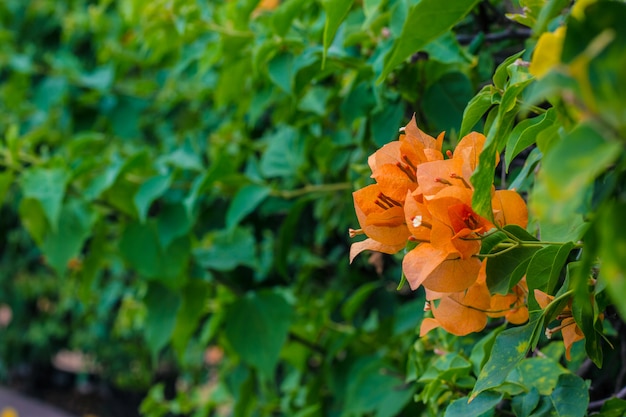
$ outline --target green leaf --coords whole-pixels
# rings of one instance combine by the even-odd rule
[[[626,413],[626,400],[621,399],[617,398],[612,398],[606,401],[602,407],[600,417],[623,417]]]
[[[516,417],[529,417],[535,409],[539,403],[540,397],[539,393],[536,388],[533,387],[526,393],[519,395],[513,397],[511,404]]]
[[[606,283],[608,292],[622,318],[626,318],[626,300],[624,300],[624,294],[626,294],[626,278],[623,273],[626,269],[626,223],[626,203],[620,202],[607,202],[598,214],[596,226],[601,237],[600,241],[599,254],[601,261],[601,267],[600,278],[602,282]]]
[[[500,326],[489,333],[475,344],[471,351],[470,357],[470,361],[472,362],[474,374],[479,375],[480,371],[490,356],[491,351],[495,342],[495,338],[504,330],[504,326]]]
[[[446,64],[465,64],[465,65],[473,63],[475,58],[464,49],[460,45],[452,31],[443,33],[443,35],[428,43],[424,48],[424,50],[428,55],[429,60],[434,60]]]
[[[155,223],[152,221],[144,223],[131,223],[124,231],[119,244],[120,251],[129,264],[141,275],[150,279],[160,280],[164,284],[174,287],[183,284],[183,280],[178,279],[188,264],[190,253],[190,244],[188,236],[184,236],[175,240],[166,247],[161,247]]]
[[[398,127],[401,123],[404,115],[404,105],[400,102],[385,105],[381,110],[372,113],[370,120],[371,129],[374,142],[377,146],[381,147],[398,138]]]
[[[288,94],[292,94],[293,84],[293,63],[294,59],[293,55],[286,53],[280,53],[273,57],[268,64],[268,72],[270,80]]]
[[[535,357],[531,358],[527,358],[520,362],[515,369],[516,372],[511,372],[506,382],[513,382],[523,386],[529,389],[536,389],[542,395],[550,395],[556,386],[559,375],[566,373],[568,371],[563,368],[555,361],[549,358],[543,357]]]
[[[468,404],[469,397],[467,396],[463,397],[452,402],[447,408],[443,417],[479,417],[488,411],[494,409],[497,404],[502,400],[504,394],[500,393],[486,391],[475,397]]]
[[[526,277],[529,293],[528,303],[530,309],[540,309],[534,297],[534,290],[538,289],[548,294],[553,294],[561,272],[574,245],[571,241],[562,245],[552,245],[542,248],[533,255],[528,266],[526,273]]]
[[[171,336],[176,322],[176,317],[180,304],[180,295],[161,285],[154,283],[149,286],[144,301],[147,308],[147,314],[144,335],[146,342],[151,354],[153,364],[157,365],[157,356],[161,349],[165,347]]]
[[[520,246],[499,254],[496,252],[491,255],[498,255],[487,260],[487,285],[491,293],[506,294],[514,287],[524,274],[525,271],[517,270],[520,265],[524,269],[532,257],[540,248],[535,246]]]
[[[25,197],[37,200],[41,206],[44,212],[52,230],[56,230],[61,212],[62,201],[63,201],[67,184],[69,180],[69,174],[66,170],[59,168],[33,168],[23,172],[20,184]]]
[[[195,279],[188,281],[187,285],[183,288],[181,294],[182,298],[180,307],[176,316],[176,322],[172,336],[172,346],[176,351],[181,362],[185,352],[189,340],[198,327],[200,318],[206,314],[206,306],[209,300],[210,290],[210,285],[206,282]]]
[[[228,309],[225,321],[225,335],[235,352],[249,365],[258,369],[262,375],[269,379],[273,377],[273,373],[278,360],[281,349],[287,339],[288,331],[294,316],[293,309],[281,294],[275,292],[263,291],[256,293],[250,293],[234,302]]]
[[[479,163],[476,170],[471,178],[471,182],[474,186],[475,190],[472,200],[472,206],[477,213],[489,219],[492,219],[491,196],[491,187],[493,183],[496,164],[496,158],[504,148],[508,134],[516,115],[518,111],[517,99],[524,89],[531,80],[524,80],[524,81],[511,85],[505,90],[495,116],[486,136],[485,144],[479,158]]]
[[[355,362],[350,369],[347,379],[347,386],[344,403],[341,409],[342,413],[338,416],[345,417],[368,415],[375,417],[396,417],[404,407],[411,399],[413,395],[413,389],[405,386],[404,382],[391,372],[382,372],[390,366],[378,358],[366,357]]]
[[[587,409],[589,402],[589,393],[587,383],[581,378],[575,374],[567,373],[561,375],[558,380],[557,386],[549,397],[556,412],[556,416],[563,417],[584,417],[587,413]]]
[[[459,133],[459,137],[463,137],[468,134],[471,130],[482,118],[492,105],[493,87],[488,85],[482,88],[480,92],[473,97],[468,103],[464,110],[462,120],[461,127]]]
[[[299,132],[292,128],[287,126],[282,126],[274,133],[264,138],[268,145],[261,158],[260,168],[264,176],[269,177],[274,177],[295,176],[297,172],[302,166],[304,162],[304,142],[300,137]]]
[[[382,82],[393,69],[414,53],[422,49],[429,43],[448,31],[469,13],[478,2],[478,0],[451,0],[444,2],[436,0],[422,0],[416,4],[412,6],[402,28],[402,33],[386,56],[382,72],[377,81]]]
[[[245,265],[251,267],[255,267],[257,263],[256,254],[256,241],[250,229],[237,227],[231,230],[224,230],[211,233],[205,237],[204,244],[200,247],[194,250],[194,255],[197,262],[203,267],[221,271],[226,271],[231,270],[240,265]]]
[[[63,275],[66,270],[68,262],[79,255],[85,241],[91,234],[91,230],[96,219],[95,213],[87,206],[82,202],[78,200],[72,200],[62,209],[58,229],[47,234],[43,240],[42,249],[47,261],[55,270],[59,275]]]
[[[340,25],[344,20],[353,4],[354,0],[322,0],[322,5],[326,13],[326,17],[323,35],[323,53],[322,68],[324,68],[328,49],[331,44]]]
[[[144,182],[139,188],[134,198],[135,207],[137,208],[138,215],[141,222],[144,223],[149,209],[151,205],[154,201],[165,193],[171,184],[172,177],[169,175],[161,175],[153,177]]]
[[[272,18],[273,27],[276,32],[276,34],[282,37],[286,35],[291,26],[293,20],[298,16],[311,0],[289,0],[282,3],[273,13]]]
[[[6,171],[0,173],[0,208],[4,204],[6,196],[12,184],[14,179],[14,175],[12,171]]]
[[[270,193],[271,189],[265,186],[253,184],[251,184],[241,188],[237,193],[230,204],[226,214],[226,227],[230,229],[234,228],[243,218],[254,211],[258,206]]]
[[[341,307],[342,316],[347,320],[351,320],[359,309],[367,299],[373,291],[380,287],[380,282],[371,282],[363,285],[352,294],[345,303]]]
[[[496,88],[500,90],[505,90],[506,85],[509,78],[509,66],[515,63],[515,61],[523,55],[524,51],[520,51],[504,60],[501,64],[497,67],[493,77],[493,83]]]
[[[469,78],[461,72],[453,72],[445,75],[437,82],[429,87],[424,94],[423,99],[423,107],[426,118],[433,124],[438,131],[458,132],[460,129],[464,111],[466,104],[471,98],[473,93],[473,89]]]
[[[570,132],[565,134],[544,157],[539,177],[545,184],[552,201],[561,202],[571,202],[574,196],[584,192],[598,175],[606,170],[622,153],[622,147],[620,143],[608,141],[598,132],[596,128],[588,124],[581,124]],[[541,202],[550,205],[551,201]]]
[[[527,119],[518,124],[513,130],[510,135],[506,147],[505,160],[507,172],[510,166],[511,161],[522,151],[534,143],[538,134],[555,123],[555,112],[553,108],[551,108],[544,114],[531,119]]]
[[[530,347],[530,340],[537,326],[542,321],[532,321],[523,326],[515,327],[505,330],[497,336],[490,356],[487,362],[481,371],[469,399],[476,398],[481,392],[497,387],[503,383],[508,375],[526,355]]]

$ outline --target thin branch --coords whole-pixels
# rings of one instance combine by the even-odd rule
[[[510,39],[524,39],[529,38],[532,34],[531,29],[525,28],[511,28],[499,32],[489,33],[484,35],[484,42],[497,42]],[[467,45],[471,43],[476,37],[482,35],[458,34],[456,37],[458,42],[463,45]]]
[[[613,398],[624,399],[626,398],[626,387],[624,387],[615,395],[614,396],[590,402],[588,406],[588,411],[595,411],[600,410],[605,403]]]
[[[288,334],[289,339],[302,345],[312,350],[325,356],[327,352],[325,348],[307,339],[302,337],[295,333],[290,331]]]

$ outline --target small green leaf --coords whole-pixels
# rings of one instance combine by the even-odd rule
[[[342,304],[341,310],[343,317],[347,320],[352,320],[355,314],[362,305],[373,291],[380,287],[380,282],[371,282],[363,285],[353,293],[343,305]]]
[[[198,327],[200,318],[206,314],[206,306],[209,300],[210,290],[209,283],[197,279],[188,281],[187,285],[183,288],[181,294],[182,298],[180,307],[176,316],[176,322],[172,336],[172,344],[182,362],[183,357],[189,340]]]
[[[538,324],[542,324],[542,321],[531,321],[523,326],[515,327],[505,330],[497,336],[490,356],[487,362],[480,372],[474,388],[470,396],[470,399],[476,398],[482,392],[498,386],[503,383],[508,375],[526,355],[530,347],[530,340]]]
[[[524,120],[515,127],[509,136],[508,141],[506,146],[505,161],[508,173],[511,161],[522,151],[534,143],[535,143],[537,135],[542,131],[552,126],[555,121],[555,111],[551,108],[545,114],[533,118]]]
[[[406,59],[449,30],[469,13],[478,2],[478,0],[450,0],[443,2],[436,0],[423,0],[412,6],[402,28],[402,33],[386,56],[382,72],[377,81],[382,82],[392,70]]]
[[[459,137],[463,137],[469,133],[472,128],[479,122],[487,111],[492,105],[493,87],[488,85],[482,88],[483,89],[470,100],[464,110],[462,120]]]
[[[328,49],[332,42],[339,27],[347,15],[354,1],[355,0],[322,0],[322,5],[326,13],[326,17],[323,35],[323,53],[322,68],[324,68]]]
[[[294,59],[293,55],[286,53],[280,53],[273,57],[268,64],[268,72],[270,80],[288,94],[292,94],[293,84],[293,63]]]
[[[518,246],[517,248],[498,254],[498,252],[492,253],[497,256],[487,259],[487,285],[491,293],[507,294],[517,283],[521,279],[529,262],[532,257],[539,249],[539,247]],[[521,266],[524,271],[516,269]]]
[[[622,153],[622,145],[616,142],[608,141],[598,132],[596,128],[588,124],[581,124],[569,133],[565,134],[543,158],[542,169],[539,175],[540,180],[544,182],[551,199],[558,202],[571,202],[574,196],[585,191],[599,174],[607,169]]]
[[[180,305],[180,295],[161,285],[154,283],[149,286],[144,302],[147,308],[144,336],[152,357],[152,363],[156,366],[158,354],[165,346],[170,339],[175,326],[177,313]]]
[[[52,230],[56,230],[61,212],[62,201],[63,201],[67,184],[69,180],[69,174],[66,170],[59,168],[33,168],[23,172],[21,180],[21,186],[25,197],[37,200],[41,206],[44,212]]]
[[[138,215],[141,222],[145,222],[148,210],[153,202],[167,191],[170,185],[172,177],[169,175],[161,175],[153,177],[144,182],[139,188],[134,198],[135,207],[137,208]]]
[[[494,392],[486,391],[473,398],[470,403],[468,395],[452,402],[447,408],[443,417],[479,417],[488,411],[493,409],[503,398],[503,394]]]
[[[607,285],[607,289],[618,311],[622,318],[626,318],[626,300],[624,300],[624,294],[626,294],[626,278],[624,274],[626,270],[626,239],[623,237],[626,236],[626,204],[622,202],[606,202],[600,213],[598,213],[597,222],[598,232],[602,238],[600,241],[599,254],[602,263],[600,278]]]
[[[573,243],[569,242],[562,245],[552,245],[542,248],[533,255],[531,259],[526,272],[526,276],[529,292],[528,302],[530,309],[540,309],[534,297],[534,289],[538,289],[548,294],[553,294],[560,275],[570,252],[575,247]]]
[[[536,388],[533,387],[526,393],[519,395],[513,397],[511,404],[516,417],[529,417],[535,409],[539,403],[540,397],[539,393]]]
[[[460,129],[466,104],[471,98],[473,93],[473,89],[469,78],[460,72],[452,72],[445,75],[438,81],[427,89],[422,99],[423,103],[424,112],[427,119],[439,131],[458,132]]]
[[[234,302],[227,310],[225,335],[234,350],[247,364],[256,368],[267,378],[271,379],[282,348],[287,339],[287,334],[294,315],[293,309],[281,294],[276,292],[262,291],[260,292],[250,293]]]
[[[240,265],[245,265],[251,267],[255,267],[257,263],[256,254],[256,241],[250,229],[237,227],[231,230],[218,231],[211,233],[205,237],[205,244],[194,250],[194,255],[197,262],[203,267],[221,271],[226,271],[231,270]]]
[[[14,179],[13,171],[6,171],[0,173],[0,208],[4,204],[5,198]]]
[[[549,397],[556,412],[556,416],[561,417],[582,417],[586,416],[589,402],[589,393],[587,383],[580,377],[574,374],[566,373],[560,376],[556,387]]]
[[[555,361],[549,358],[543,357],[534,357],[525,359],[518,364],[516,368],[515,378],[510,378],[515,373],[511,373],[507,379],[508,382],[515,382],[529,389],[534,388],[542,395],[549,395],[557,385],[558,376],[568,371],[563,368]]]
[[[294,176],[301,167],[304,162],[304,143],[299,134],[294,128],[286,126],[280,126],[276,132],[265,137],[264,140],[269,144],[261,158],[260,168],[264,176],[269,177],[275,177]]]
[[[253,184],[242,187],[233,199],[226,213],[226,227],[230,229],[234,228],[243,218],[254,211],[258,206],[270,193],[271,189],[265,186]]]
[[[91,229],[96,219],[95,213],[87,206],[78,200],[72,200],[62,209],[59,224],[57,231],[52,231],[45,236],[42,246],[42,250],[46,257],[47,261],[56,271],[59,275],[63,275],[66,270],[68,262],[79,254],[85,241],[91,234]]]

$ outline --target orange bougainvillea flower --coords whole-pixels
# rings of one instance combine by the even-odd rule
[[[482,264],[476,280],[467,290],[454,293],[441,294],[426,290],[427,299],[429,300],[427,309],[432,311],[434,318],[424,318],[420,330],[420,336],[424,335],[434,328],[440,327],[454,335],[461,336],[480,331],[485,327],[489,317],[504,317],[508,321],[515,324],[521,324],[528,320],[528,310],[526,306],[527,288],[524,280],[517,285],[511,294],[505,295],[491,295],[486,284],[486,259]]]
[[[422,322],[420,329],[420,336],[424,335],[431,330],[437,327],[441,327],[449,333],[459,336],[463,336],[473,332],[481,331],[486,326],[487,320],[487,316],[484,311],[489,309],[490,305],[490,296],[489,292],[485,286],[476,283],[464,291],[448,294],[436,301],[429,301],[429,308],[432,312],[434,318],[425,318]]]
[[[571,308],[571,302],[557,315],[557,320],[561,320],[560,325],[556,327],[546,329],[546,337],[551,338],[554,333],[561,331],[564,344],[566,348],[566,358],[571,361],[571,351],[572,345],[576,342],[584,339],[584,334],[574,319]],[[535,288],[534,292],[535,298],[540,307],[544,310],[554,299],[554,297]]]
[[[350,251],[350,261],[363,250],[371,250],[392,254],[406,247],[408,241],[418,242],[416,246],[405,254],[402,265],[403,272],[413,291],[423,285],[427,293],[428,307],[433,313],[433,318],[424,319],[421,330],[423,334],[436,327],[441,327],[451,333],[462,335],[482,330],[490,317],[504,317],[512,323],[521,323],[529,319],[526,303],[528,289],[522,281],[507,295],[491,295],[486,284],[486,261],[479,260],[482,238],[492,229],[510,224],[526,227],[528,216],[525,201],[513,190],[492,191],[493,218],[489,219],[482,217],[472,209],[473,188],[470,179],[477,165],[486,140],[483,134],[471,133],[462,138],[453,152],[447,151],[445,160],[441,151],[443,133],[436,139],[421,131],[413,118],[401,131],[400,139],[386,145],[370,156],[368,160],[375,183],[353,193],[356,212],[361,229],[351,231],[351,237],[364,233],[368,239],[353,244]]]
[[[383,194],[377,184],[372,184],[354,192],[353,197],[356,213],[361,229],[352,234],[366,234],[371,240],[355,243],[351,252],[351,259],[362,251],[367,249],[380,251],[386,253],[395,253],[404,247],[410,234],[405,223],[403,207],[401,203]]]
[[[527,304],[528,289],[525,277],[513,288],[511,293],[506,295],[494,294],[491,299],[488,316],[493,318],[500,317],[504,317],[509,322],[515,324],[522,324],[529,320],[529,314]]]
[[[414,116],[409,123],[403,128],[399,140],[385,145],[368,158],[368,163],[372,171],[372,176],[386,195],[398,201],[403,201],[408,191],[413,191],[417,186],[416,170],[419,165],[425,162],[443,159],[441,148],[443,137],[443,132],[437,140],[418,129]]]

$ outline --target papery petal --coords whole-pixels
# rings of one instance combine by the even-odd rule
[[[421,285],[430,290],[438,292],[456,292],[465,290],[475,282],[482,263],[477,258],[461,259],[459,254],[438,249],[427,243],[422,243],[405,255],[403,262],[403,271],[413,291]]]
[[[460,176],[462,171],[462,161],[453,159],[432,161],[421,164],[417,168],[416,173],[417,181],[420,186],[420,188],[426,199],[431,198],[443,189],[450,186],[446,182],[457,185],[461,183],[459,179],[454,179],[453,176]]]
[[[447,297],[442,298],[438,303],[431,303],[431,309],[435,318],[441,327],[450,333],[461,336],[480,331],[484,328],[487,322],[487,316],[484,311],[489,308],[489,302],[490,296],[486,287],[482,285],[472,285],[467,291],[451,294]]]
[[[353,243],[350,248],[350,263],[352,263],[355,257],[359,254],[365,250],[370,250],[390,254],[396,253],[405,247],[405,244],[393,246],[383,244],[373,239],[369,238],[362,241]]]
[[[418,201],[418,196],[414,196],[411,192],[408,192],[405,199],[404,208],[405,220],[407,227],[414,238],[423,241],[430,241],[432,223],[432,217],[424,204]]]
[[[418,127],[415,118],[415,114],[410,121],[404,128],[404,135],[400,137],[400,141],[406,141],[412,144],[419,143],[425,149],[435,149],[440,151],[442,145],[444,133],[441,133],[437,139],[425,133]]]
[[[498,190],[493,194],[492,201],[492,206],[494,214],[494,221],[500,226],[514,224],[526,228],[528,221],[528,210],[524,200],[516,191],[510,190]]]
[[[368,157],[368,165],[374,174],[382,165],[389,164],[394,165],[401,161],[400,145],[400,141],[394,141],[386,144]]]
[[[527,306],[522,306],[512,310],[505,315],[505,319],[509,322],[513,324],[523,324],[529,320],[529,312]]]
[[[420,328],[420,337],[422,337],[432,330],[436,328],[440,327],[440,323],[435,319],[427,317],[423,319]]]
[[[398,165],[386,164],[378,167],[376,171],[373,172],[372,176],[376,181],[381,191],[382,192],[389,197],[402,203],[406,195],[407,191],[412,191],[416,189],[418,184],[415,180],[410,178]]]
[[[554,298],[553,296],[549,295],[542,291],[538,289],[534,289],[534,295],[537,302],[542,309],[544,309],[551,303]]]
[[[563,338],[564,345],[566,348],[566,358],[571,361],[571,351],[572,345],[576,342],[584,339],[584,335],[582,331],[578,326],[575,321],[573,317],[569,317],[562,320],[561,324],[562,328],[561,330]]]
[[[375,203],[381,193],[380,189],[377,184],[372,184],[354,192],[353,195],[356,215],[360,225],[366,235],[383,244],[393,246],[404,245],[410,234],[405,224],[403,207],[396,206],[386,209],[384,209]]]

